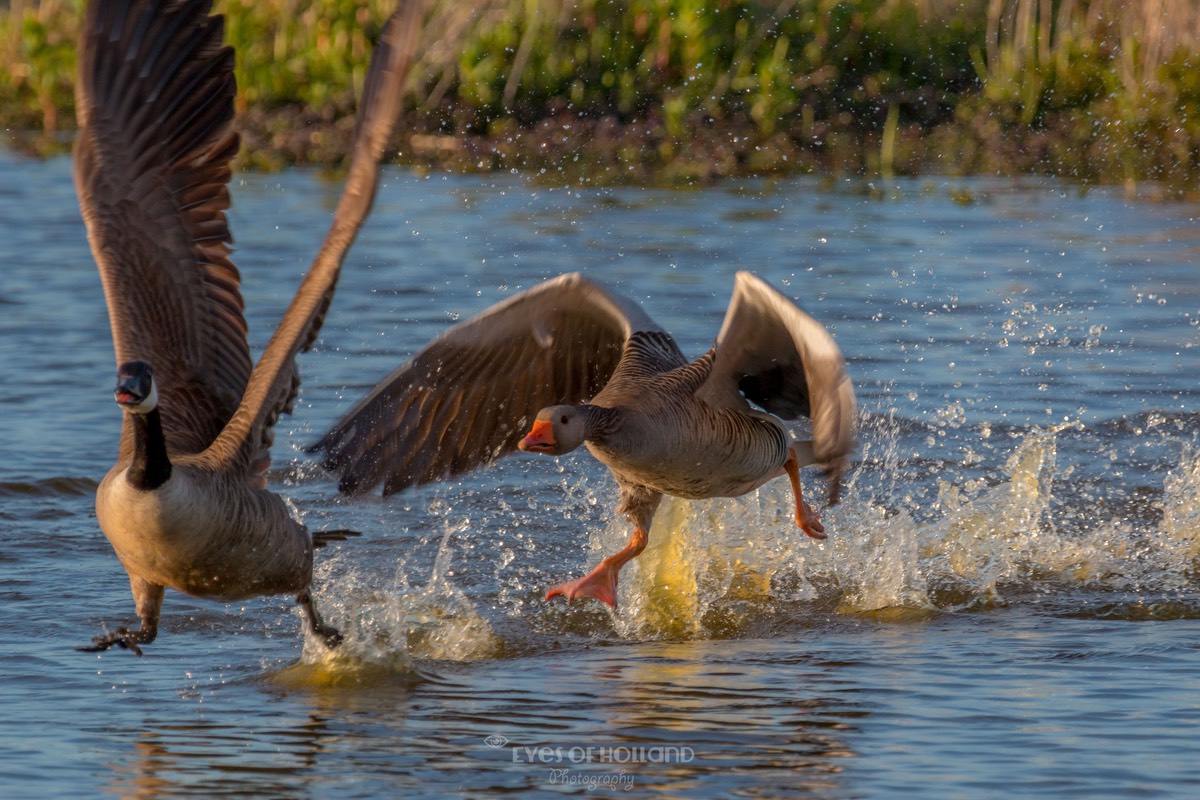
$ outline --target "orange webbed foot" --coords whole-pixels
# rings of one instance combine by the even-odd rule
[[[561,584],[549,590],[545,597],[546,601],[557,596],[563,596],[570,602],[577,598],[590,597],[604,603],[613,609],[617,607],[616,591],[617,585],[617,571],[603,561],[599,566],[587,575],[579,579]]]
[[[825,528],[817,513],[803,498],[802,490],[799,478],[799,462],[793,449],[782,467],[788,476],[792,487],[795,501],[796,514],[795,518],[798,526],[809,537],[820,540],[826,539]]]
[[[801,530],[809,537],[820,540],[824,540],[828,538],[823,524],[820,520],[818,513],[805,501],[800,501],[796,521]]]

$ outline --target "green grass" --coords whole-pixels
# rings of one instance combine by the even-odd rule
[[[955,172],[1044,172],[1092,182],[1134,183],[1151,179],[1188,190],[1197,178],[1200,147],[1200,5],[1188,0],[483,0],[476,5],[430,0],[424,53],[414,74],[400,150],[407,156],[465,169],[519,168],[555,170],[586,181],[589,169],[639,179],[702,180],[727,174],[816,170],[901,174],[933,169]],[[347,123],[371,50],[391,4],[375,0],[217,0],[238,55],[239,102],[251,165],[279,166],[296,161],[338,162],[348,138]],[[0,128],[40,132],[33,141],[60,142],[73,126],[73,48],[82,0],[15,1],[0,13]]]

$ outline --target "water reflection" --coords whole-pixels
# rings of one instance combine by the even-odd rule
[[[202,717],[190,725],[150,719],[145,729],[132,734],[132,757],[129,763],[114,764],[107,792],[125,798],[152,800],[163,797],[194,796],[202,797],[241,796],[292,798],[302,794],[305,774],[317,766],[325,749],[323,744],[331,735],[325,718],[318,714],[272,720],[273,727],[263,726],[262,720],[248,721],[235,716],[226,722],[210,721]]]
[[[468,683],[424,684],[413,701],[431,700],[434,719],[410,717],[409,725],[420,729],[434,721],[446,739],[461,741],[483,761],[465,785],[479,789],[519,785],[550,789],[556,781],[618,780],[622,774],[640,790],[688,793],[717,777],[723,791],[735,793],[766,786],[817,793],[837,784],[842,759],[856,755],[847,738],[855,729],[856,706],[828,695],[827,670],[802,657],[779,659],[776,644],[683,642],[610,646],[476,666]]]
[[[259,689],[274,697],[275,713],[248,715],[236,707],[237,684],[212,694],[189,723],[151,718],[143,729],[129,732],[131,762],[114,765],[107,791],[121,797],[220,796],[293,797],[320,791],[329,773],[364,775],[361,785],[337,787],[340,797],[371,797],[381,792],[426,793],[425,779],[444,785],[448,776],[466,794],[508,790],[554,793],[564,788],[693,794],[715,780],[725,793],[760,797],[774,793],[841,794],[844,764],[858,755],[850,741],[867,712],[840,695],[834,667],[802,655],[781,657],[777,643],[682,642],[623,645],[483,664],[467,673],[448,663],[442,674],[398,676],[387,685],[352,686],[328,681],[300,687],[293,668],[278,669]]]

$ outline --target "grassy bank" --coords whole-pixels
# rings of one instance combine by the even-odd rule
[[[1050,173],[1094,183],[1156,181],[1190,192],[1200,170],[1200,7],[1191,0],[538,0],[482,0],[477,4],[431,0],[426,50],[412,81],[406,125],[397,141],[402,159],[458,169],[542,169],[581,181],[648,180],[687,182],[748,173],[819,171],[863,173]],[[392,3],[381,0],[217,0],[237,51],[245,163],[268,168],[296,162],[338,164],[350,136],[349,114],[374,40]],[[73,125],[71,80],[81,0],[14,1],[0,12],[0,124],[30,146],[60,147]]]

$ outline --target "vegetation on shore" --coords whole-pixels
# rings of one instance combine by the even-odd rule
[[[476,0],[428,0],[427,47],[412,80],[406,126],[396,143],[402,160],[451,168],[545,170],[577,181],[701,181],[730,175],[820,171],[872,174],[1037,172],[1102,183],[1156,182],[1190,192],[1200,172],[1200,7],[1192,0]],[[237,52],[244,164],[270,169],[297,162],[336,165],[344,157],[352,126],[349,116],[371,49],[393,0],[215,0]],[[73,127],[74,47],[83,0],[13,0],[0,10],[0,127],[30,147],[60,147]]]

